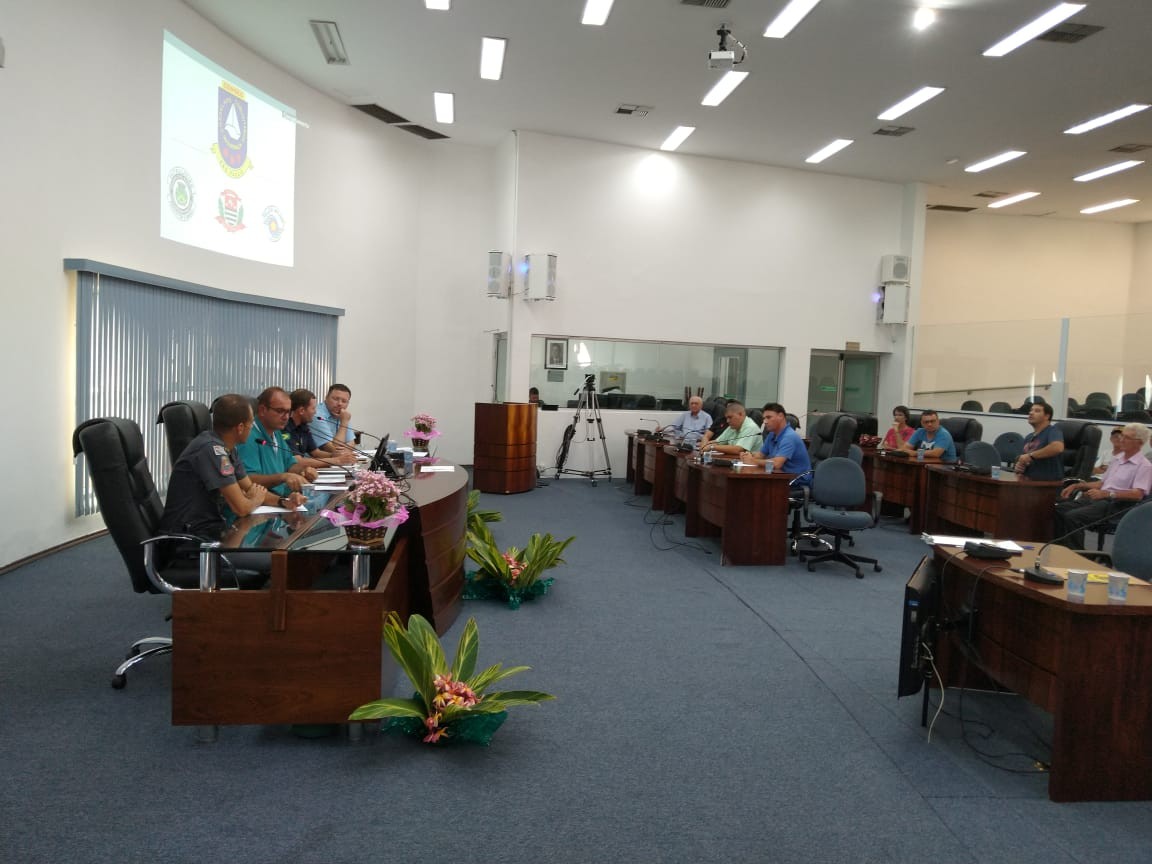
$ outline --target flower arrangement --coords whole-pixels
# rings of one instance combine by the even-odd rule
[[[351,538],[361,541],[375,540],[382,542],[388,528],[402,524],[409,518],[407,508],[400,503],[400,489],[384,472],[364,470],[355,473],[353,487],[340,507],[336,511],[326,509],[320,512],[334,525],[345,528]]]
[[[563,563],[562,553],[576,537],[570,537],[562,541],[554,539],[551,534],[533,534],[526,548],[521,550],[514,546],[504,551],[500,550],[486,525],[481,521],[468,535],[472,545],[467,550],[467,554],[479,567],[479,572],[470,575],[464,594],[465,599],[505,599],[511,609],[518,609],[523,600],[546,594],[554,580],[543,576],[544,572]]]
[[[441,436],[441,432],[436,429],[437,421],[435,417],[425,413],[417,413],[411,420],[413,427],[404,434],[411,439],[425,441]]]
[[[362,705],[350,715],[349,720],[385,719],[384,728],[422,736],[423,742],[433,744],[454,740],[468,740],[487,745],[510,707],[537,703],[553,699],[552,695],[537,690],[487,692],[488,688],[500,681],[529,668],[525,666],[504,668],[498,663],[477,674],[475,670],[478,651],[478,629],[474,619],[469,619],[461,635],[453,662],[449,667],[439,639],[431,625],[419,614],[411,614],[407,627],[394,611],[384,624],[383,637],[392,655],[411,681],[416,691],[412,698],[386,698]]]

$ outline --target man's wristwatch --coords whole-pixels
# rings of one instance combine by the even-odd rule
[[[279,507],[283,508],[287,508],[287,497],[282,496],[277,499],[277,503]]]
[[[1108,493],[1108,497],[1109,501],[1114,501],[1116,498],[1116,494],[1113,490]]]

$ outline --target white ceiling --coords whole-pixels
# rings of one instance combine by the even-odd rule
[[[803,160],[835,138],[855,138],[855,144],[818,166],[824,172],[888,181],[927,183],[930,204],[985,207],[975,193],[1039,191],[1040,197],[990,213],[1133,222],[1152,221],[1152,150],[1129,156],[1108,151],[1128,143],[1152,144],[1152,109],[1083,135],[1064,135],[1062,129],[1133,102],[1152,102],[1152,78],[1146,61],[1152,29],[1152,0],[1093,0],[1070,21],[1105,28],[1077,45],[1035,41],[998,60],[981,56],[984,49],[1054,5],[1057,0],[934,0],[938,23],[922,33],[910,27],[917,0],[824,0],[785,40],[760,35],[786,0],[730,0],[726,10],[685,5],[679,0],[617,0],[605,27],[582,26],[583,0],[453,0],[451,12],[429,11],[417,0],[184,0],[190,6],[244,45],[313,87],[346,104],[374,103],[463,143],[493,144],[512,130],[528,130],[656,149],[677,124],[698,127],[679,152],[813,170]],[[698,104],[720,73],[707,69],[707,54],[717,46],[716,28],[724,22],[748,48],[747,80],[718,108]],[[874,136],[881,111],[928,83],[948,88],[944,94],[893,122],[916,129],[902,138]],[[350,62],[349,66],[327,66],[308,24],[311,18],[338,23]],[[477,76],[481,36],[509,39],[503,80],[486,82]],[[1074,176],[1121,160],[1142,158],[1148,164],[1089,183],[1072,182]],[[432,95],[436,89],[456,93],[456,123],[441,127],[434,121]],[[1008,149],[1027,150],[1028,156],[978,174],[964,173],[964,166]],[[1093,216],[1080,216],[1080,208],[1121,198],[1139,198],[1141,203]],[[654,106],[645,118],[616,115],[620,102]],[[429,141],[425,147],[452,146],[450,141]]]

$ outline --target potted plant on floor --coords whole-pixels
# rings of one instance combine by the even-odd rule
[[[464,599],[505,599],[511,609],[518,609],[522,601],[546,594],[555,579],[542,576],[546,571],[563,563],[562,553],[575,538],[571,537],[561,541],[553,538],[551,534],[533,534],[524,550],[514,547],[501,551],[486,525],[481,522],[470,536],[471,542],[466,554],[479,566],[479,571],[468,575],[464,593]]]

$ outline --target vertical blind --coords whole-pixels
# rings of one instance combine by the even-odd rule
[[[171,468],[162,427],[156,423],[160,407],[173,400],[195,400],[210,405],[216,396],[231,392],[254,396],[268,386],[280,386],[290,391],[302,386],[322,394],[334,379],[338,315],[270,305],[257,297],[248,302],[191,292],[80,269],[77,273],[76,336],[76,422],[98,417],[120,417],[136,421],[143,434],[148,462],[158,489],[164,493]],[[82,458],[77,460],[75,480],[77,516],[98,512]]]

